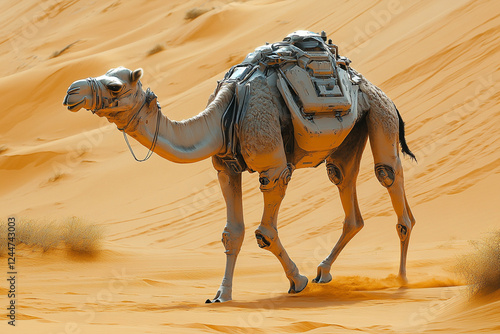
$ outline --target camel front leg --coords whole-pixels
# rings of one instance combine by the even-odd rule
[[[238,254],[242,244],[245,230],[243,217],[242,198],[241,173],[235,173],[231,171],[224,165],[214,157],[214,165],[218,171],[218,178],[226,204],[227,214],[227,222],[222,235],[222,242],[225,248],[226,260],[226,264],[224,276],[220,287],[213,300],[207,299],[205,303],[223,302],[232,300],[232,288],[234,271]]]
[[[300,275],[298,268],[288,255],[279,238],[277,227],[277,220],[279,208],[285,194],[288,182],[292,172],[290,167],[285,167],[260,173],[261,190],[264,198],[264,211],[261,223],[255,233],[259,247],[267,250],[273,253],[278,259],[283,267],[286,276],[290,282],[290,288],[288,293],[297,293],[303,290],[307,285],[308,281],[307,277]]]

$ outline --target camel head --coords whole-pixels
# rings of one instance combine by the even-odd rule
[[[137,69],[133,71],[123,67],[120,67],[110,70],[104,75],[94,78],[90,78],[76,81],[71,84],[64,99],[63,103],[70,111],[75,112],[83,108],[91,111],[99,116],[105,116],[109,121],[113,121],[126,118],[127,111],[131,111],[145,99],[141,96],[145,95],[140,80],[143,73],[142,69]]]

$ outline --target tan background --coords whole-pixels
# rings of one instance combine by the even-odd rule
[[[206,1],[202,0],[134,1],[0,1],[0,145],[8,149],[0,154],[0,215],[48,220],[76,216],[106,227],[103,253],[94,261],[78,261],[66,257],[63,252],[24,252],[19,260],[20,314],[16,333],[335,333],[494,332],[500,330],[499,302],[470,306],[456,277],[449,269],[462,254],[471,250],[468,240],[478,239],[499,227],[499,132],[500,102],[499,2],[470,0],[444,1],[332,1],[294,0]],[[262,200],[256,175],[244,174],[244,205],[247,231],[235,275],[233,302],[221,305],[204,305],[204,299],[213,297],[222,277],[225,261],[220,237],[225,221],[224,204],[210,160],[182,166],[154,156],[142,165],[133,160],[117,128],[85,111],[70,113],[61,105],[67,88],[74,80],[100,75],[114,67],[144,68],[143,84],[157,93],[165,115],[178,121],[201,112],[218,79],[257,46],[277,41],[296,29],[325,30],[356,69],[381,88],[395,101],[407,125],[407,141],[420,163],[404,160],[408,199],[417,220],[410,244],[408,267],[410,289],[399,291],[392,275],[397,273],[399,243],[389,196],[373,175],[373,160],[368,146],[362,161],[358,191],[365,227],[349,244],[332,268],[333,282],[325,286],[311,285],[298,296],[286,296],[288,283],[276,258],[257,247],[253,234],[261,215]],[[282,242],[303,273],[312,279],[317,266],[340,236],[343,214],[336,188],[329,182],[324,166],[295,171],[282,207],[279,225]],[[184,20],[185,12],[196,7],[212,10],[192,21]],[[166,49],[149,57],[148,52],[159,43]],[[134,142],[135,151],[145,155],[146,149]],[[0,328],[9,330],[3,315]],[[65,50],[53,59],[54,52]]]

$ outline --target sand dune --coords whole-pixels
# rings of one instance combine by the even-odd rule
[[[70,258],[61,250],[44,253],[23,249],[18,250],[20,279],[18,328],[12,329],[2,315],[1,332],[78,333],[496,333],[500,331],[499,298],[469,303],[463,282],[450,270],[457,258],[472,248],[468,242],[499,228],[498,204],[500,180],[499,5],[498,1],[378,1],[246,0],[134,1],[28,0],[0,3],[0,220],[12,216],[46,220],[82,217],[106,228],[103,254],[91,260]],[[358,180],[358,195],[365,226],[339,257],[333,268],[334,281],[324,286],[310,284],[302,294],[286,295],[288,283],[275,256],[256,247],[253,233],[261,217],[262,203],[257,174],[243,175],[246,236],[235,274],[234,301],[220,305],[204,305],[204,299],[213,297],[222,277],[225,260],[220,238],[225,221],[225,207],[210,160],[181,166],[155,156],[143,164],[135,163],[115,126],[85,111],[71,113],[61,105],[67,88],[74,80],[100,75],[117,66],[144,69],[143,85],[157,93],[164,113],[172,119],[183,120],[203,110],[218,78],[260,44],[277,41],[296,29],[325,30],[346,56],[353,60],[352,66],[385,91],[396,103],[406,123],[408,143],[420,162],[404,161],[407,196],[417,221],[411,240],[408,263],[409,288],[400,290],[393,275],[397,273],[399,243],[395,228],[396,220],[388,195],[373,175],[373,159],[367,146]],[[317,264],[327,255],[341,233],[343,213],[337,193],[322,167],[295,171],[280,212],[280,235],[287,250],[304,274],[313,279]],[[197,7],[207,12],[192,20],[185,20],[186,12]],[[141,156],[147,150],[134,141],[133,147]]]

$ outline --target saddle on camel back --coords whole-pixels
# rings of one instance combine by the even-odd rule
[[[279,42],[261,46],[247,56],[243,62],[232,67],[219,84],[218,89],[223,82],[236,82],[235,97],[223,116],[223,126],[226,134],[227,152],[221,159],[237,173],[246,169],[238,151],[238,130],[246,110],[251,82],[259,77],[267,80],[272,94],[282,97],[290,113],[296,146],[307,152],[328,152],[341,144],[358,119],[358,98],[360,77],[349,65],[350,59],[339,55],[337,46],[328,41],[325,32],[319,34],[307,31],[296,31]],[[307,165],[307,157],[299,163]]]

